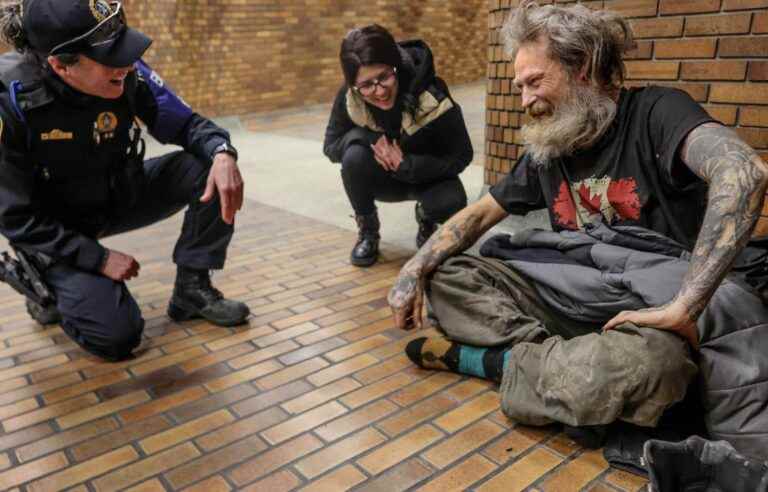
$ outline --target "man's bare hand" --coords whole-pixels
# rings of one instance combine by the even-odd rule
[[[699,343],[697,330],[695,321],[691,319],[688,311],[682,303],[674,301],[663,306],[634,311],[622,311],[603,326],[603,332],[612,329],[627,321],[643,328],[652,328],[674,332],[686,339],[694,349],[698,349]]]
[[[134,257],[114,250],[106,250],[107,257],[101,270],[101,274],[115,281],[124,281],[139,276],[140,265]]]
[[[376,160],[386,171],[396,172],[403,160],[403,154],[397,141],[390,143],[386,136],[382,135],[377,141],[376,144],[371,145]]]
[[[388,295],[388,301],[392,310],[396,327],[406,330],[414,328],[420,329],[422,326],[422,319],[421,315],[423,303],[424,291],[424,281],[422,277],[407,271],[402,271]]]
[[[235,214],[242,208],[243,200],[243,192],[244,184],[238,167],[234,157],[226,153],[217,153],[214,158],[213,164],[209,173],[205,191],[200,200],[202,202],[209,202],[217,191],[219,195],[221,204],[221,212],[222,220],[228,224],[234,223]]]

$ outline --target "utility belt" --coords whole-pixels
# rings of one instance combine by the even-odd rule
[[[12,246],[14,257],[7,252],[0,253],[0,281],[5,282],[22,295],[43,307],[55,304],[56,298],[51,288],[45,283],[43,272],[50,266],[51,262],[47,256],[39,254],[30,254]]]

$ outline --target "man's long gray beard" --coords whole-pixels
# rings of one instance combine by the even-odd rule
[[[533,119],[521,129],[521,136],[527,153],[538,165],[549,165],[557,158],[573,154],[577,150],[586,149],[595,144],[608,128],[616,115],[617,103],[607,95],[600,93],[595,87],[573,87],[568,97],[555,111],[552,115]]]

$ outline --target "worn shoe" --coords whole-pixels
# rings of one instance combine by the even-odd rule
[[[173,294],[168,307],[168,316],[175,321],[183,321],[196,318],[203,318],[216,325],[223,326],[235,326],[243,323],[251,313],[248,306],[242,302],[225,299],[220,291],[212,286],[208,270],[196,270],[180,267],[177,271],[177,275]]]
[[[373,265],[378,260],[380,233],[379,235],[380,224],[377,213],[375,211],[371,214],[354,216],[358,227],[358,239],[353,248],[350,255],[350,263],[356,266],[365,267]]]
[[[416,244],[417,248],[421,248],[424,244],[440,226],[440,223],[432,221],[426,217],[421,204],[417,201],[415,208],[415,217],[418,225],[418,229],[416,239]]]
[[[42,325],[46,325],[59,323],[61,320],[61,316],[55,304],[50,304],[45,307],[29,299],[26,299],[26,309],[32,319]]]

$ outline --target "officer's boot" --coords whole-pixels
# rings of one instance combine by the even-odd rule
[[[235,326],[243,323],[250,314],[248,306],[242,302],[225,299],[220,291],[212,286],[208,270],[199,270],[178,266],[173,295],[169,303],[168,312],[169,317],[175,321],[182,321],[195,318],[203,318],[218,326]]]
[[[431,220],[427,218],[420,203],[417,201],[415,208],[415,215],[418,226],[416,241],[417,248],[421,248],[424,244],[439,227],[440,223]]]
[[[367,215],[356,215],[355,218],[358,229],[358,239],[351,252],[350,259],[351,264],[362,267],[372,266],[378,259],[379,245],[380,233],[379,235],[380,223],[376,210],[372,213]]]
[[[44,306],[27,298],[26,301],[26,307],[28,312],[32,319],[42,325],[46,325],[59,323],[61,320],[61,316],[55,304],[51,304]]]

